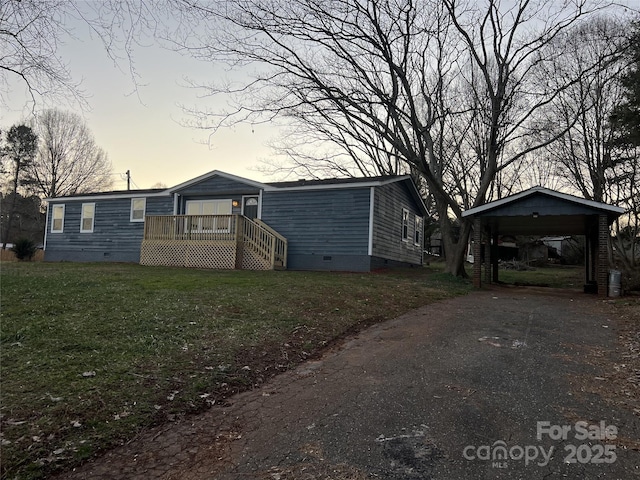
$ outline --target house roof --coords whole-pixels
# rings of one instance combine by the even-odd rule
[[[483,224],[489,226],[494,233],[514,235],[582,235],[597,223],[597,216],[606,215],[610,225],[625,209],[603,203],[593,201],[541,187],[534,187],[517,194],[465,211],[462,217],[479,218]]]
[[[287,188],[302,187],[334,185],[354,184],[373,183],[401,178],[401,176],[389,176],[363,177],[351,177],[339,178],[317,179],[301,179],[294,181],[268,182],[268,185],[278,188]]]
[[[427,210],[423,200],[419,193],[415,184],[409,175],[394,175],[370,177],[355,177],[320,179],[301,179],[294,181],[269,182],[267,183],[259,182],[217,170],[215,170],[170,188],[166,192],[170,194],[186,188],[215,176],[219,176],[263,190],[266,192],[281,192],[307,190],[313,190],[372,187],[385,185],[389,183],[398,182],[407,182],[410,192],[423,214],[428,215]]]
[[[518,201],[536,194],[540,194],[577,204],[589,207],[596,210],[601,210],[604,212],[613,213],[617,216],[624,213],[624,209],[604,203],[593,201],[545,188],[540,186],[536,186],[519,193],[467,210],[461,215],[464,217],[472,217]]]
[[[168,196],[167,189],[161,188],[156,188],[152,189],[120,190],[104,192],[95,192],[49,198],[43,199],[48,202],[55,202],[64,201],[65,199],[82,200],[94,200],[120,198],[153,197],[151,196]]]
[[[387,183],[410,179],[410,175],[393,175],[370,177],[353,177],[318,179],[301,179],[293,181],[265,182],[259,182],[218,170],[214,170],[172,187],[167,190],[170,193],[181,190],[215,176],[219,176],[260,189],[267,191],[302,190],[313,189],[344,188],[349,188],[367,186],[378,186]]]
[[[404,182],[408,187],[410,193],[423,215],[428,215],[428,212],[421,196],[413,180],[410,175],[386,175],[388,176],[365,177],[357,177],[322,179],[307,180],[303,179],[295,181],[279,182],[268,183],[269,188],[265,191],[276,192],[311,190],[333,189],[352,188],[375,187],[397,182]]]
[[[59,202],[65,199],[82,200],[92,200],[112,198],[131,198],[140,197],[167,196],[213,177],[218,176],[269,192],[284,192],[289,191],[312,190],[372,187],[380,186],[396,182],[407,182],[410,193],[423,213],[427,215],[427,209],[410,175],[396,175],[369,177],[357,177],[339,178],[287,181],[263,183],[217,170],[214,170],[167,189],[154,189],[124,190],[92,193],[44,199],[49,202]]]

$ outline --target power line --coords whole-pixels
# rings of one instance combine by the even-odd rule
[[[132,183],[133,185],[136,189],[141,189],[131,177],[130,169],[129,171],[128,169],[125,173],[119,172],[111,174],[111,175],[115,175],[119,176],[121,180],[126,182],[126,189],[131,191],[131,187]]]

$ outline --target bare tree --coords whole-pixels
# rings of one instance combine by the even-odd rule
[[[1,100],[5,103],[9,84],[14,78],[24,83],[30,93],[32,100],[38,95],[58,94],[63,92],[78,96],[79,92],[78,85],[73,82],[66,66],[57,54],[59,44],[66,31],[63,22],[64,14],[67,10],[68,2],[62,1],[9,0],[0,3],[0,49],[3,53],[0,62],[0,88]]]
[[[252,69],[252,81],[210,86],[210,94],[227,94],[233,108],[213,115],[194,108],[197,125],[214,129],[240,122],[271,122],[280,118],[291,126],[294,149],[286,149],[295,160],[294,167],[312,170],[329,168],[344,175],[413,171],[421,173],[432,195],[443,236],[449,273],[464,275],[464,255],[472,226],[462,216],[463,209],[485,203],[498,174],[555,139],[533,142],[530,136],[530,118],[578,78],[572,78],[552,89],[533,89],[530,78],[548,60],[546,48],[563,31],[602,6],[578,0],[561,4],[551,1],[502,2],[489,0],[483,2],[355,0],[293,1],[234,0],[212,4],[204,2],[191,7],[209,23],[210,37],[185,34],[176,41],[181,48],[202,59],[226,61],[236,69]],[[598,65],[590,65],[575,77],[591,74]],[[459,235],[452,230],[451,216],[460,224]]]
[[[75,80],[65,61],[59,54],[59,46],[77,34],[72,25],[87,26],[92,34],[101,40],[108,58],[128,73],[135,87],[139,80],[132,54],[134,48],[145,41],[148,36],[171,36],[166,32],[170,21],[179,23],[182,2],[178,0],[103,0],[96,2],[88,2],[84,0],[3,0],[0,4],[0,93],[0,105],[6,104],[8,97],[18,84],[25,88],[33,109],[44,100],[52,101],[75,102],[86,107],[86,96],[79,82]]]
[[[563,34],[550,48],[563,53],[552,65],[552,70],[539,72],[544,76],[539,80],[547,85],[550,81],[565,82],[570,78],[576,78],[576,73],[584,69],[586,65],[602,65],[592,75],[580,77],[571,87],[563,90],[540,113],[540,138],[554,137],[555,141],[547,146],[542,153],[558,169],[565,188],[576,191],[587,199],[603,202],[616,202],[607,196],[607,185],[610,181],[616,166],[622,159],[616,158],[613,142],[613,130],[609,121],[613,108],[622,91],[619,79],[625,67],[622,57],[624,43],[625,25],[612,19],[600,17]],[[565,133],[557,139],[558,132]]]
[[[34,180],[35,187],[38,193],[51,198],[61,196],[92,192],[110,188],[112,184],[112,168],[105,152],[97,146],[89,128],[78,114],[52,109],[44,112],[36,117],[34,128],[39,138],[39,146],[36,158],[30,169],[30,173]]]
[[[629,67],[626,51],[626,33],[629,29],[629,24],[602,17],[565,33],[552,48],[566,53],[554,65],[554,79],[571,78],[586,65],[599,64],[600,68],[592,75],[582,78],[555,98],[541,113],[539,135],[543,137],[556,136],[559,131],[566,131],[563,135],[545,148],[544,152],[550,169],[557,169],[557,175],[565,189],[576,192],[588,199],[617,205],[626,209],[627,213],[615,222],[615,238],[621,240],[615,245],[610,244],[610,261],[614,261],[614,246],[620,260],[629,268],[635,261],[635,254],[628,252],[635,244],[628,241],[627,229],[637,233],[638,217],[637,200],[640,172],[638,168],[638,151],[632,146],[616,143],[617,126],[609,120],[623,94],[622,75]],[[544,82],[549,82],[545,74]]]

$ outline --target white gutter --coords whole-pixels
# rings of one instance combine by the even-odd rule
[[[171,195],[165,191],[149,193],[131,191],[131,193],[103,194],[72,196],[65,196],[49,198],[45,198],[44,201],[50,203],[74,201],[87,201],[111,199],[143,198],[158,197],[166,197]]]
[[[177,215],[178,209],[179,194],[175,193],[173,195],[174,199],[173,206],[173,215]]]
[[[46,216],[44,237],[44,241],[43,250],[47,251],[46,250],[47,244],[47,236],[49,229],[49,216],[50,206],[51,205],[47,204],[46,211]]]

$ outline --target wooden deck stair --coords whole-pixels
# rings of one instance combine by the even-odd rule
[[[172,215],[170,216],[146,216],[144,236],[141,248],[140,263],[144,265],[158,265],[221,269],[246,269],[253,270],[286,269],[287,261],[287,241],[284,237],[260,220],[252,220],[241,215]]]

